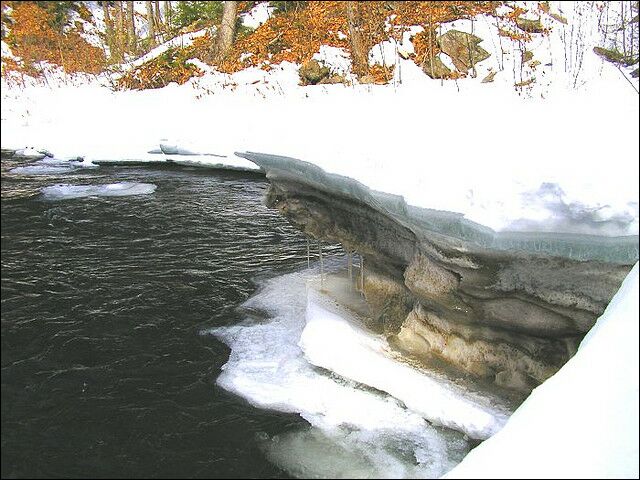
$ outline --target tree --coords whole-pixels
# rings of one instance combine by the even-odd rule
[[[360,78],[368,73],[368,57],[362,31],[362,21],[358,11],[358,2],[354,1],[346,1],[347,17],[350,35],[353,65],[353,72]]]
[[[237,1],[223,1],[223,11],[221,23],[217,31],[214,43],[212,49],[212,60],[217,63],[223,60],[233,43],[237,24]]]
[[[222,16],[223,2],[217,1],[179,1],[176,6],[175,15],[173,11],[171,17],[173,27],[180,28],[188,26],[198,22],[201,28],[213,22],[218,23]]]
[[[137,54],[137,38],[135,24],[135,16],[134,1],[127,1],[127,11],[126,20],[127,26],[128,48],[130,53]]]
[[[148,37],[150,41],[151,46],[155,46],[156,42],[156,33],[153,4],[152,1],[145,1],[146,10],[147,14],[148,30]]]
[[[165,22],[167,28],[171,28],[172,22],[172,9],[171,2],[169,1],[163,1],[164,12]]]
[[[154,8],[154,23],[156,27],[156,34],[160,36],[160,41],[164,41],[163,31],[164,32],[162,19],[160,7],[160,2],[156,0],[153,2]]]
[[[106,43],[110,50],[109,54],[112,59],[115,57],[115,53],[114,30],[109,10],[109,2],[103,0],[102,6],[106,29]]]

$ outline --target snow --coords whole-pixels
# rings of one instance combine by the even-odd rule
[[[151,194],[157,189],[156,185],[148,183],[132,182],[120,182],[118,183],[99,185],[82,185],[60,184],[45,187],[41,190],[43,198],[47,200],[59,200],[74,199],[88,197],[114,197]]]
[[[485,39],[481,45],[493,55],[476,66],[477,76],[448,82],[429,79],[413,61],[398,58],[396,47],[411,51],[410,37],[420,29],[414,26],[402,33],[402,44],[391,42],[381,47],[393,51],[395,81],[389,85],[330,85],[300,86],[296,65],[284,62],[267,72],[253,67],[231,75],[215,72],[197,59],[190,60],[206,73],[180,86],[171,84],[162,89],[143,91],[111,91],[107,77],[72,85],[47,79],[52,88],[21,78],[3,78],[1,111],[2,147],[20,148],[30,145],[47,148],[58,158],[82,157],[90,161],[148,161],[169,160],[256,170],[250,162],[235,156],[233,152],[251,151],[290,156],[316,164],[326,171],[353,178],[375,190],[403,196],[409,205],[462,213],[468,219],[498,231],[522,231],[574,233],[614,236],[638,235],[638,96],[620,70],[600,58],[590,50],[597,38],[594,27],[584,28],[570,48],[561,41],[571,28],[556,21],[551,37],[535,36],[529,47],[542,62],[534,74],[539,81],[529,89],[515,89],[513,83],[532,72],[520,67],[520,46],[496,35],[496,21],[483,16],[442,26],[442,31],[453,28],[472,31]],[[348,60],[340,49],[323,46],[316,55],[338,72],[348,70]],[[205,30],[179,36],[129,65],[129,69],[182,42],[189,43]],[[151,154],[168,137],[179,147],[201,154],[189,159],[177,155]],[[552,5],[552,12],[561,8],[570,22],[581,15],[595,25],[582,3]],[[498,72],[493,83],[480,83],[489,69]],[[374,61],[382,59],[378,46],[370,52]]]
[[[272,15],[276,7],[270,6],[270,2],[266,1],[264,2],[260,2],[255,6],[248,12],[240,16],[242,24],[246,27],[255,29],[267,21]]]
[[[49,175],[70,173],[81,168],[96,168],[97,166],[90,162],[86,161],[70,161],[62,159],[50,158],[44,158],[28,165],[15,167],[9,171],[12,173],[26,175]],[[42,156],[40,153],[38,158]],[[25,151],[22,151],[23,156]]]
[[[476,66],[476,76],[449,82],[428,79],[414,61],[401,59],[397,51],[414,52],[410,39],[421,27],[413,27],[402,33],[402,42],[386,41],[371,50],[369,62],[396,66],[392,85],[332,85],[300,86],[296,65],[284,62],[267,72],[253,67],[231,75],[216,72],[196,58],[190,61],[206,74],[183,85],[145,91],[112,91],[109,77],[46,77],[46,84],[15,75],[2,79],[1,123],[3,148],[23,149],[25,156],[46,148],[56,156],[13,168],[12,173],[53,175],[95,166],[94,162],[172,162],[198,166],[256,170],[257,165],[233,153],[240,150],[298,157],[332,173],[352,178],[375,190],[403,196],[409,205],[451,211],[498,231],[561,232],[613,236],[638,234],[638,97],[624,72],[591,52],[598,39],[595,16],[580,2],[550,2],[552,11],[561,11],[570,24],[544,23],[554,27],[550,37],[535,36],[527,47],[542,64],[535,69],[521,63],[520,46],[496,36],[496,20],[481,16],[444,25],[440,33],[454,28],[478,34],[492,57]],[[500,429],[506,419],[501,409],[394,360],[382,339],[353,326],[305,288],[312,271],[287,275],[270,281],[244,307],[269,311],[269,319],[211,331],[231,347],[231,356],[217,383],[259,407],[300,414],[312,427],[263,442],[266,455],[292,474],[328,476],[433,477],[443,474],[462,458],[468,447],[462,436],[428,423],[425,418],[483,438]],[[496,434],[473,451],[449,476],[464,477],[638,476],[638,264],[570,362],[535,391]],[[120,184],[104,185],[54,185],[43,189],[43,198],[62,199],[92,196],[154,193],[155,184]],[[350,63],[343,50],[323,45],[315,56],[337,73],[349,73]],[[179,45],[189,45],[206,30],[180,35],[124,67],[131,69]],[[245,26],[259,25],[273,12],[264,1],[242,18]],[[534,74],[538,81],[530,88],[518,90],[512,84]],[[588,26],[575,32],[570,26],[581,16]],[[493,83],[480,83],[489,71],[498,72]],[[428,402],[411,384],[432,392]],[[2,56],[11,54],[3,41]],[[102,14],[94,1],[93,15]],[[81,156],[84,162],[66,161]]]
[[[638,478],[639,451],[638,340],[639,295],[638,272],[639,268],[637,262],[605,311],[582,342],[576,355],[552,377],[536,389],[515,412],[501,431],[472,451],[446,478]]]
[[[198,38],[206,35],[209,29],[205,28],[197,31],[184,33],[173,38],[165,42],[154,48],[144,55],[131,62],[120,65],[120,69],[125,72],[132,69],[140,66],[158,57],[173,48],[181,48],[189,46]]]
[[[2,58],[7,58],[12,60],[16,60],[19,59],[15,56],[14,56],[10,48],[6,42],[5,41],[1,41],[1,54]]]
[[[322,64],[330,69],[332,74],[336,74],[351,78],[350,72],[351,70],[351,59],[349,53],[342,48],[323,45],[319,48],[319,52],[313,55],[313,59],[317,60]]]
[[[357,324],[347,311],[335,305],[326,297],[313,289],[307,291],[306,325],[298,342],[306,358],[310,363],[336,373],[341,376],[375,388],[387,393],[403,402],[406,407],[434,424],[448,427],[462,432],[472,438],[486,439],[501,429],[510,414],[506,407],[492,403],[490,399],[477,396],[437,375],[433,372],[422,371],[406,363],[400,362],[383,336],[373,334]]]

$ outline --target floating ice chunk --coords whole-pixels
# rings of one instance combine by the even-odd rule
[[[51,175],[69,173],[79,168],[95,168],[98,166],[88,161],[70,161],[53,158],[45,158],[31,164],[14,168],[10,170],[10,173],[30,175]]]
[[[47,157],[49,152],[36,149],[32,147],[29,147],[16,150],[14,154],[14,158],[17,158],[29,160],[40,160]]]
[[[213,153],[207,153],[199,151],[198,148],[190,145],[185,146],[178,142],[166,140],[162,140],[160,144],[160,151],[165,154],[172,155],[184,155],[195,156],[199,155],[219,157],[223,158],[226,156]],[[157,153],[159,152],[153,151],[152,153]]]
[[[357,325],[348,313],[314,290],[309,289],[306,313],[306,326],[301,336],[300,345],[307,359],[315,365],[332,371],[344,377],[373,387],[385,392],[402,401],[408,408],[434,423],[461,431],[473,438],[485,439],[496,433],[506,422],[510,413],[504,406],[493,404],[490,400],[471,393],[445,379],[402,362],[395,358],[387,342],[382,336],[374,334]]]
[[[87,197],[106,196],[119,196],[142,195],[147,195],[152,193],[156,190],[157,186],[149,183],[126,182],[102,185],[79,185],[59,184],[42,188],[42,194],[45,199],[52,200],[61,200]]]
[[[417,477],[437,477],[452,468],[469,448],[461,433],[432,426],[419,415],[405,407],[394,398],[319,370],[306,360],[298,344],[303,329],[306,304],[306,274],[294,273],[270,280],[262,291],[244,304],[246,308],[267,312],[271,318],[267,321],[214,329],[209,331],[231,347],[230,357],[217,381],[220,386],[245,398],[254,406],[299,414],[313,426],[312,430],[292,433],[266,443],[267,456],[290,473],[307,478],[333,476],[335,469],[327,468],[338,457],[345,475],[361,477],[367,472],[380,478]],[[330,351],[333,345],[331,341],[323,347]]]

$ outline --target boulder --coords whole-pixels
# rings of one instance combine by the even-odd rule
[[[341,84],[339,83],[345,84],[346,80],[344,76],[336,74],[335,74],[328,76],[319,81],[318,84]]]
[[[516,18],[516,25],[522,30],[528,33],[540,33],[544,32],[544,28],[541,23],[540,19],[533,20],[527,19],[520,17]]]
[[[559,22],[566,25],[568,23],[567,19],[563,16],[559,14],[555,13],[549,13],[549,16]]]
[[[481,82],[482,83],[490,83],[494,81],[494,78],[497,73],[496,71],[490,71],[486,76]]]
[[[479,45],[483,39],[474,35],[456,30],[451,30],[436,39],[441,50],[451,58],[456,68],[461,72],[465,72],[480,62],[490,57],[490,54]]]
[[[432,79],[438,79],[447,78],[451,75],[452,71],[446,66],[438,56],[433,56],[433,57],[426,59],[422,66],[423,71]]]
[[[595,53],[606,61],[617,64],[622,64],[628,66],[634,65],[638,61],[638,57],[626,56],[620,52],[616,50],[603,48],[604,47],[595,46],[593,49],[594,53]]]
[[[299,74],[301,81],[302,85],[314,85],[318,83],[325,78],[329,76],[330,72],[329,68],[320,64],[317,60],[311,59],[302,65],[299,70]]]

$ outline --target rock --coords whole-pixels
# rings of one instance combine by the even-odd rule
[[[13,157],[16,159],[35,161],[44,159],[47,155],[38,150],[31,148],[20,149],[15,151]]]
[[[490,54],[478,44],[483,41],[481,38],[468,33],[455,30],[451,30],[437,38],[437,42],[441,50],[451,58],[456,68],[461,72],[465,72],[480,62],[490,57]]]
[[[559,14],[553,13],[549,13],[549,16],[559,22],[564,24],[568,24],[568,22],[566,18]]]
[[[363,76],[359,79],[359,82],[362,84],[375,84],[376,82],[374,76],[370,74],[368,74]]]
[[[485,78],[480,82],[482,83],[489,83],[494,81],[494,78],[497,73],[496,71],[491,71],[493,72],[489,72]]]
[[[522,81],[515,84],[513,85],[516,87],[522,88],[523,87],[528,86],[534,83],[535,81],[535,77],[532,77],[532,78],[525,80]]]
[[[423,64],[422,69],[430,78],[435,79],[449,78],[452,72],[442,61],[437,55],[426,60]]]
[[[532,245],[520,237],[516,248],[508,234],[509,248],[500,247],[503,236],[464,222],[458,215],[408,206],[401,198],[372,191],[356,181],[327,173],[313,165],[293,159],[254,153],[240,153],[263,168],[271,184],[266,199],[267,206],[276,208],[296,227],[312,237],[342,244],[347,251],[356,250],[365,257],[365,299],[380,330],[393,337],[398,347],[425,361],[432,358],[473,376],[506,388],[526,393],[550,376],[574,354],[580,341],[602,312],[637,258],[637,238],[617,239],[614,248],[609,239],[589,238],[586,246],[591,253],[585,257],[580,251],[583,239],[552,235],[548,238],[536,235]],[[554,250],[544,247],[545,242],[554,242]]]
[[[317,83],[320,84],[345,84],[346,80],[344,76],[335,74],[324,78]]]
[[[1,154],[2,158],[12,158],[16,152],[16,150],[14,149],[8,149],[2,148],[1,150]]]
[[[594,53],[595,53],[606,61],[617,64],[622,64],[628,66],[634,65],[638,61],[637,57],[625,56],[622,53],[612,49],[608,49],[601,47],[597,46],[593,48]]]
[[[522,30],[528,33],[544,33],[544,28],[541,23],[540,19],[533,20],[527,19],[520,17],[516,17],[516,25]]]
[[[301,81],[302,85],[314,85],[318,83],[323,79],[329,76],[330,72],[329,68],[320,64],[317,60],[311,59],[302,65],[299,70],[299,74]]]

